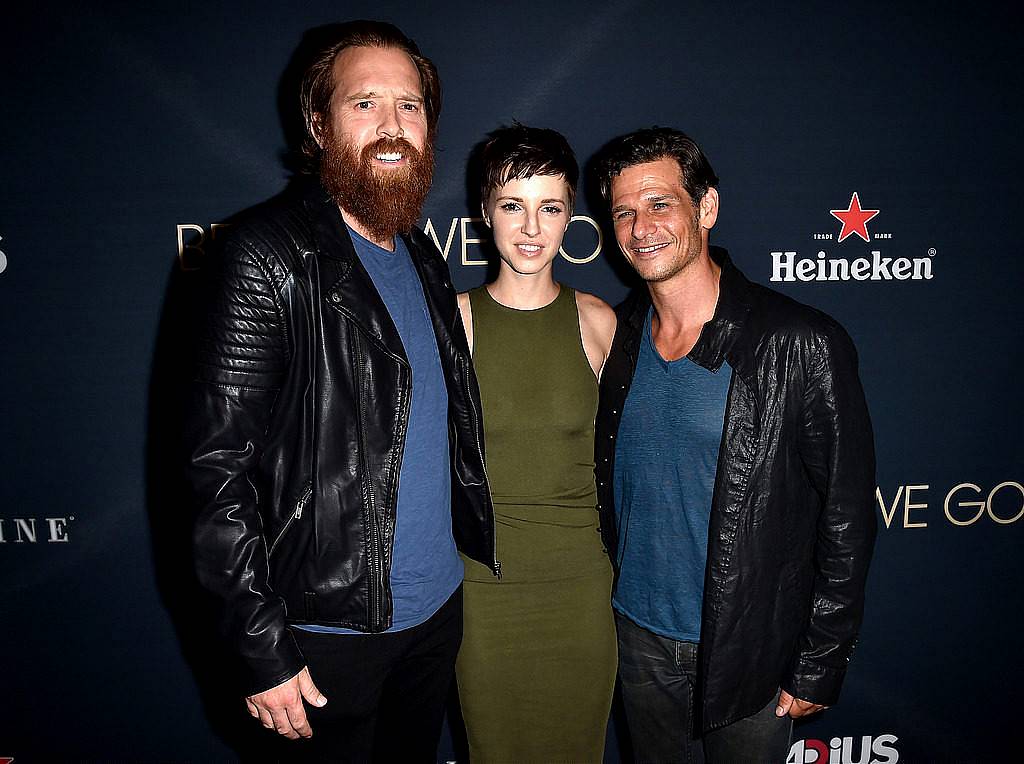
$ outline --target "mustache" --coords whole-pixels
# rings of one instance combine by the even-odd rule
[[[403,137],[381,136],[359,149],[344,137],[338,137],[328,132],[321,161],[321,180],[325,188],[342,209],[359,221],[374,237],[385,240],[398,233],[408,232],[415,224],[430,188],[433,171],[433,149],[428,141],[420,150]],[[374,165],[374,154],[399,152],[405,159],[405,167],[392,172],[380,172]]]
[[[361,158],[364,162],[368,162],[370,158],[380,153],[390,153],[395,152],[400,153],[414,161],[421,159],[421,152],[414,147],[409,141],[402,137],[394,138],[382,137],[364,147],[361,153]]]

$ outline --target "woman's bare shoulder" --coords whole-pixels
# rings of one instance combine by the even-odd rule
[[[581,320],[586,321],[602,334],[606,332],[614,333],[616,322],[615,312],[609,304],[595,295],[576,290],[576,296],[577,306],[580,313]]]

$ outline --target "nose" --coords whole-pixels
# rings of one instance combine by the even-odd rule
[[[404,136],[404,131],[401,125],[399,117],[397,104],[392,105],[381,109],[381,119],[377,129],[377,133],[378,137],[386,137],[392,139],[400,138]]]
[[[529,237],[533,237],[539,234],[540,232],[539,220],[536,211],[527,211],[524,218],[521,230],[523,234]]]
[[[655,229],[653,222],[644,210],[638,210],[634,216],[631,230],[631,234],[634,239],[641,240],[653,233]]]

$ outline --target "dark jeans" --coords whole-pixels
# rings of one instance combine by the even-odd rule
[[[426,623],[398,632],[369,635],[322,634],[292,629],[307,662],[313,681],[329,701],[322,709],[304,704],[314,734],[309,740],[281,741],[280,756],[284,761],[346,762],[436,762],[446,703],[454,675],[455,662],[462,636],[463,607],[461,586]]]
[[[788,756],[793,721],[788,717],[776,718],[777,695],[757,713],[701,736],[695,726],[695,696],[698,643],[678,641],[652,633],[616,612],[619,655],[619,672],[625,709],[637,764],[681,762],[720,764],[784,764]]]

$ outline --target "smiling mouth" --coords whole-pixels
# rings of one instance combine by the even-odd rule
[[[517,249],[524,254],[531,255],[539,253],[543,248],[541,245],[531,244],[516,244]]]
[[[395,164],[401,161],[405,156],[399,152],[382,152],[375,155],[375,159],[386,164]]]
[[[633,247],[632,251],[639,255],[649,255],[669,245],[665,242],[646,246],[640,247]]]

